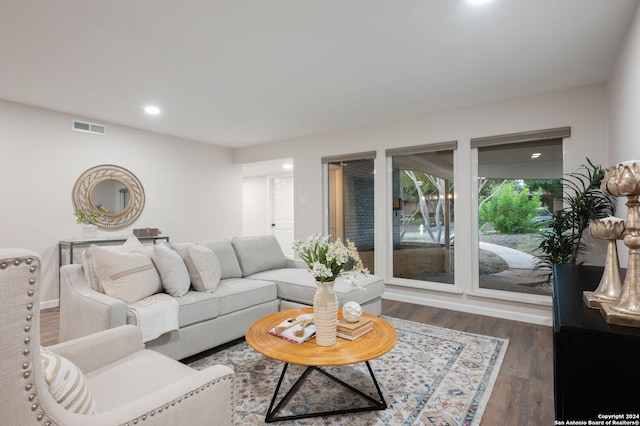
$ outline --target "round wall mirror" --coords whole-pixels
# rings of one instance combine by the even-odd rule
[[[85,211],[95,210],[101,207],[107,207],[107,213],[98,221],[97,226],[104,229],[121,229],[131,224],[141,215],[145,202],[145,194],[141,183],[133,173],[126,169],[118,166],[106,164],[92,167],[83,173],[76,182],[73,189],[73,198],[74,208],[79,208]]]
[[[91,203],[96,208],[105,207],[108,211],[107,215],[116,215],[127,209],[130,199],[130,190],[121,181],[114,179],[107,179],[99,182],[95,185],[91,193]]]

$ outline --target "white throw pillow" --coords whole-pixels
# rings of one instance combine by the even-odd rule
[[[197,243],[187,248],[184,260],[191,279],[191,283],[196,291],[201,291],[212,292],[216,290],[220,281],[221,274],[221,270],[219,262],[213,251],[201,244]]]
[[[50,351],[44,347],[41,347],[41,359],[47,385],[51,394],[58,404],[67,410],[79,414],[97,414],[97,409],[85,376],[77,366],[69,360]]]
[[[86,281],[89,283],[93,290],[104,293],[104,290],[100,284],[99,279],[96,274],[95,270],[93,252],[92,248],[90,247],[82,252],[81,257],[81,262]]]
[[[160,277],[151,259],[146,253],[144,247],[135,237],[130,237],[122,247],[120,251],[114,251],[100,246],[92,245],[96,273],[104,290],[105,294],[121,299],[128,303],[132,303],[163,290]]]
[[[190,280],[190,276],[184,261],[176,251],[163,244],[157,244],[153,246],[152,259],[160,275],[163,288],[170,296],[179,297],[185,295],[189,290],[191,284]]]

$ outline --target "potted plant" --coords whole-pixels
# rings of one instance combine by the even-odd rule
[[[540,253],[535,268],[551,269],[554,264],[560,263],[579,264],[583,263],[582,256],[587,253],[588,248],[583,239],[584,232],[589,226],[589,220],[602,219],[613,215],[615,211],[614,199],[604,194],[600,188],[601,182],[606,173],[606,169],[594,164],[587,158],[587,164],[580,167],[581,171],[569,173],[566,178],[561,179],[564,188],[563,195],[564,208],[556,213],[545,223],[546,228],[541,231],[541,241],[536,251]],[[552,278],[550,273],[548,279]]]
[[[86,211],[80,208],[76,208],[74,211],[74,215],[76,216],[76,223],[83,224],[83,237],[93,237],[97,236],[97,224],[104,214],[108,212],[107,208],[103,206],[100,206],[96,209]]]
[[[305,242],[298,240],[294,242],[294,250],[306,264],[309,271],[316,281],[317,286],[313,301],[314,319],[316,327],[316,343],[321,346],[331,346],[335,344],[337,335],[336,331],[338,316],[338,301],[334,291],[334,282],[340,275],[353,287],[361,287],[357,284],[356,277],[357,273],[369,274],[368,270],[363,266],[356,247],[352,241],[346,240],[346,245],[339,239],[335,241],[330,241],[330,236],[316,234],[309,237]],[[346,270],[348,266],[352,266],[350,270]]]

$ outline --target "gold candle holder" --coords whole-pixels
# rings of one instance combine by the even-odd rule
[[[620,163],[615,167],[610,168],[602,181],[601,188],[604,193],[613,196],[626,196],[628,212],[625,224],[624,244],[629,248],[629,258],[627,272],[623,283],[621,292],[617,300],[612,303],[602,303],[601,312],[608,323],[627,326],[640,327],[640,203],[638,199],[640,192],[640,160],[633,160]]]
[[[600,309],[602,302],[611,303],[617,301],[622,289],[622,285],[616,241],[622,238],[625,231],[624,220],[616,217],[611,216],[603,219],[590,220],[589,225],[589,230],[592,237],[598,239],[608,239],[606,261],[604,271],[599,284],[595,291],[583,291],[583,299],[587,307],[595,309]]]

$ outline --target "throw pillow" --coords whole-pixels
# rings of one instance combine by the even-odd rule
[[[81,252],[81,263],[85,277],[85,280],[89,283],[93,290],[103,293],[105,292],[95,271],[95,264],[92,247],[91,246]],[[146,254],[151,257],[153,245],[143,246],[135,236],[131,236],[123,246],[104,246],[105,249],[115,251],[124,251],[141,252]]]
[[[273,269],[286,268],[286,258],[275,236],[271,235],[264,236],[250,237],[236,237],[232,239],[232,244],[236,253],[244,276],[248,276],[260,272]]]
[[[183,242],[181,243],[172,243],[171,242],[170,247],[178,253],[180,257],[184,260],[186,256],[187,249],[194,244],[196,243],[192,242]]]
[[[138,238],[132,235],[128,238],[122,246],[120,250],[124,252],[133,253],[138,253],[150,256],[151,251],[142,244],[138,239]],[[153,246],[149,246],[150,248]]]
[[[218,259],[221,266],[221,279],[234,278],[242,278],[242,272],[236,254],[230,241],[225,239],[218,240],[202,241],[201,243],[208,248],[212,250]]]
[[[193,244],[187,248],[184,260],[191,279],[191,283],[196,291],[202,291],[211,292],[215,291],[220,281],[221,274],[221,270],[219,262],[212,250],[200,244]]]
[[[162,290],[161,280],[151,259],[145,252],[144,246],[133,236],[122,246],[121,251],[114,251],[100,246],[92,245],[96,273],[104,290],[105,294],[121,299],[128,303],[133,303]]]
[[[190,285],[190,276],[184,261],[176,251],[163,244],[155,244],[153,248],[152,260],[156,267],[160,275],[163,288],[170,296],[179,297],[184,295],[189,291]]]
[[[103,289],[95,272],[93,252],[91,246],[82,252],[81,257],[81,262],[86,281],[89,283],[93,290],[104,293],[104,289]]]
[[[41,347],[40,354],[46,382],[53,399],[65,409],[78,414],[97,414],[97,409],[85,376],[75,364],[69,360],[50,351],[44,347]]]

